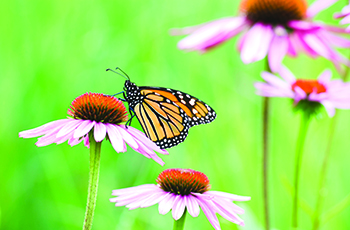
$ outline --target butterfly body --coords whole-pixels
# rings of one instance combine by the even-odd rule
[[[167,88],[143,86],[139,87],[127,79],[124,86],[125,93],[124,96],[130,107],[135,114],[144,130],[146,135],[160,147],[164,149],[172,147],[182,142],[186,139],[190,127],[201,124],[209,123],[215,119],[216,115],[215,111],[208,105],[196,98],[183,92]]]

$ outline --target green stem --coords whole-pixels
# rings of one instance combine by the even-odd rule
[[[101,142],[96,142],[93,136],[89,134],[90,148],[90,162],[89,181],[88,196],[84,223],[83,230],[90,230],[92,226],[92,224],[96,202],[98,186],[99,172],[100,164]]]
[[[302,115],[302,119],[300,125],[299,133],[297,141],[296,150],[295,166],[294,183],[294,198],[293,202],[292,219],[292,225],[295,230],[298,226],[298,205],[299,199],[298,201],[299,183],[299,177],[302,160],[302,156],[306,137],[307,132],[310,119],[310,115],[303,113]]]
[[[263,193],[265,221],[265,230],[269,230],[270,229],[269,208],[268,185],[268,165],[269,153],[268,149],[269,131],[269,114],[270,100],[268,97],[264,97],[263,100],[263,114],[262,118],[263,126],[263,152],[262,167],[263,173],[262,171],[263,179]],[[270,72],[271,72],[270,68],[269,67],[268,58],[266,58],[266,70]]]
[[[182,216],[179,220],[174,220],[173,230],[182,230],[184,229],[184,225],[187,211],[186,208]]]
[[[328,169],[328,165],[331,149],[331,145],[333,140],[336,122],[337,122],[337,114],[336,114],[333,119],[330,126],[328,141],[325,154],[322,165],[321,169],[320,176],[319,186],[317,192],[317,197],[316,206],[313,218],[313,230],[317,230],[319,228],[320,220],[320,212],[322,208],[324,195],[323,189],[324,189],[325,182],[326,176]]]
[[[268,97],[263,98],[263,197],[264,203],[265,223],[265,229],[268,230],[270,229],[269,216],[269,208],[268,189],[268,162],[269,156],[268,151],[269,123],[269,101],[270,101]]]

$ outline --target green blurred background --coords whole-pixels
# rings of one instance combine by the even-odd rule
[[[85,210],[88,183],[89,151],[81,144],[71,148],[67,143],[37,148],[34,144],[37,139],[20,139],[17,133],[67,116],[67,110],[74,98],[86,92],[113,94],[122,90],[124,79],[117,75],[105,72],[106,68],[121,67],[139,85],[171,87],[194,95],[213,107],[219,115],[213,123],[192,128],[185,142],[169,150],[170,156],[161,156],[166,163],[164,168],[130,149],[125,153],[117,154],[108,142],[104,141],[102,147],[100,182],[93,229],[172,229],[173,220],[170,213],[164,216],[158,214],[157,206],[129,211],[124,207],[115,207],[109,200],[112,189],[124,188],[153,182],[162,170],[175,167],[190,168],[204,172],[209,178],[213,189],[252,197],[251,201],[236,203],[247,211],[241,216],[245,221],[246,227],[239,227],[219,217],[222,229],[241,229],[254,230],[263,228],[261,165],[261,97],[255,95],[254,82],[261,79],[260,72],[265,66],[264,61],[246,65],[242,63],[236,48],[237,37],[203,55],[179,51],[176,46],[180,38],[169,36],[169,29],[193,25],[226,16],[236,15],[239,1],[206,1],[194,0],[160,1],[156,0],[142,1],[133,0],[123,1],[85,1],[79,0],[67,1],[13,0],[1,2],[0,15],[0,97],[1,112],[0,129],[1,136],[0,173],[0,229],[81,229]],[[272,99],[270,177],[271,221],[274,229],[289,229],[291,221],[291,189],[296,137],[300,118],[292,112],[290,99]],[[328,138],[330,119],[326,116],[320,120],[312,122],[306,143],[301,180],[301,197],[307,205],[300,211],[301,229],[310,229],[311,221],[309,214],[314,209],[320,168]],[[333,144],[325,193],[326,197],[324,214],[350,194],[349,173],[349,134],[350,126],[349,111],[339,111],[339,120]],[[332,68],[335,77],[340,78],[330,62],[322,58],[314,60],[302,55],[296,59],[286,58],[285,63],[298,77],[315,78],[326,68]],[[327,221],[322,223],[322,229],[350,229],[350,210],[345,202],[345,208],[335,216],[326,213]],[[185,229],[213,229],[202,212],[198,218],[187,217]],[[316,17],[333,24],[338,24],[332,18],[333,13],[340,10],[346,2],[341,1]],[[140,127],[135,119],[132,125]],[[344,50],[346,56],[350,51]]]

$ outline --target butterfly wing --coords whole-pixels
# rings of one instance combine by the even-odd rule
[[[154,91],[150,88],[140,87],[140,92],[143,100],[136,104],[133,109],[146,135],[161,148],[163,149],[172,147],[184,141],[188,134],[188,130],[190,126],[190,122],[188,117],[184,110],[171,100],[164,96]]]
[[[154,94],[161,96],[176,104],[178,106],[185,112],[189,119],[189,123],[190,127],[201,124],[211,123],[216,117],[216,112],[207,104],[197,98],[185,93],[180,91],[167,88],[155,87],[140,87],[141,93],[144,89],[146,91],[150,91]]]

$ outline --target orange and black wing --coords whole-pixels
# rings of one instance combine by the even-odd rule
[[[183,92],[167,88],[155,87],[140,87],[141,93],[144,91],[150,92],[154,95],[163,97],[174,103],[178,106],[185,112],[189,119],[189,123],[190,127],[201,124],[211,123],[216,117],[216,112],[207,104],[197,98]]]
[[[146,135],[161,148],[163,149],[172,147],[184,141],[188,134],[188,130],[190,127],[190,120],[186,113],[183,109],[170,99],[162,95],[150,88],[140,87],[140,92],[143,98],[141,102],[135,105],[133,109]]]

